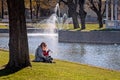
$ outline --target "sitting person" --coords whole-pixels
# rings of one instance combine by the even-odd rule
[[[46,43],[43,42],[39,45],[41,46],[38,46],[37,50],[36,48],[35,56],[35,60],[33,61],[41,62],[45,62],[52,63],[53,58],[49,55],[50,50],[48,50]]]

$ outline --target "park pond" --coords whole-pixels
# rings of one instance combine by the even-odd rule
[[[29,52],[33,54],[34,56],[35,52],[35,51],[38,46],[41,42],[45,42],[47,43],[49,48],[53,51],[51,54],[52,57],[56,59],[64,60],[68,61],[81,63],[83,64],[87,64],[95,66],[109,69],[118,70],[120,71],[120,45],[116,44],[94,44],[78,43],[62,43],[58,42],[58,34],[53,34],[41,33],[43,34],[39,33],[30,33],[32,34],[28,34],[29,50]],[[0,48],[3,48],[8,49],[8,46],[9,38],[7,33],[1,33],[0,36]]]

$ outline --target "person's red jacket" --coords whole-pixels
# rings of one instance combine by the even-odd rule
[[[43,55],[45,56],[49,56],[49,51],[43,51]]]

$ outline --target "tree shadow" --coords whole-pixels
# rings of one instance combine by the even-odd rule
[[[11,68],[12,69],[8,68],[5,68],[5,64],[4,67],[3,65],[1,70],[0,68],[0,77],[5,76],[18,72],[18,71],[22,69],[19,68],[13,68],[15,69]]]

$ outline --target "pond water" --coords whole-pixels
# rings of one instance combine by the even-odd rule
[[[75,43],[60,43],[58,42],[58,38],[57,34],[39,34],[41,33],[37,34],[37,33],[35,34],[28,34],[29,48],[29,52],[33,54],[34,55],[36,49],[41,42],[45,42],[47,43],[49,48],[54,52],[50,54],[53,56],[51,57],[58,59],[65,60],[69,61],[76,62],[84,64],[87,64],[99,67],[111,69],[115,70],[119,70],[120,72],[120,45],[114,44],[91,44]],[[3,48],[8,49],[8,43],[9,39],[8,34],[0,34],[0,47]]]

